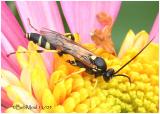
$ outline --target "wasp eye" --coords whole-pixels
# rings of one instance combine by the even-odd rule
[[[97,68],[104,70],[106,70],[106,66],[107,67],[105,62],[103,58],[99,57],[96,57],[95,62],[94,60],[96,67],[97,65]]]

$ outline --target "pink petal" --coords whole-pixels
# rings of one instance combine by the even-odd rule
[[[153,37],[157,37],[156,38],[154,41],[158,43],[159,37],[159,12],[156,18],[152,27],[152,29],[150,33],[150,37],[152,40]]]
[[[5,113],[6,109],[4,106],[1,106],[1,112],[4,113]]]
[[[28,2],[17,1],[16,4],[17,7],[21,18],[25,28],[27,32],[32,32],[34,31],[30,26],[27,19],[28,17],[30,20],[32,25],[39,30],[43,27],[44,27],[63,33],[64,31],[64,30],[61,18],[59,13],[58,8],[56,4],[56,2],[38,2],[34,1]]]
[[[27,19],[28,18],[30,19],[31,23],[35,28],[39,30],[43,27],[51,29],[57,31],[61,33],[64,33],[64,30],[61,18],[59,13],[58,8],[56,4],[56,2],[24,2],[18,1],[20,2],[16,2],[16,5],[18,9],[19,13],[25,28],[27,32],[35,32],[30,26]],[[46,53],[42,54],[47,68],[49,73],[51,73],[53,69],[53,54],[49,53]]]
[[[62,1],[61,4],[63,11],[64,14],[71,30],[72,33],[78,32],[80,35],[82,39],[82,42],[91,42],[90,33],[91,32],[97,28],[102,28],[103,26],[99,24],[96,18],[96,15],[101,12],[105,12],[106,13],[112,17],[113,21],[114,22],[118,14],[120,8],[121,2],[119,1],[111,1],[105,2],[107,1],[99,2],[94,1],[90,2],[86,2],[82,1],[78,2],[70,2]]]
[[[9,52],[13,52],[16,51],[12,48],[14,47],[12,46],[4,35],[5,34],[1,33],[2,37],[1,35],[2,40],[1,49],[2,49],[1,53],[2,57],[2,62],[1,60],[2,64],[1,63],[2,67],[3,68],[9,70],[17,74],[18,74],[19,77],[20,74],[20,68],[17,61],[16,56],[17,55],[12,55],[8,57],[7,58],[7,54],[11,53]]]
[[[4,64],[1,64],[1,66],[2,68],[10,71],[17,75],[17,71],[16,73],[15,69],[13,69],[13,66],[9,64],[9,63],[6,59],[4,55],[1,54],[1,62]]]
[[[12,102],[8,97],[4,89],[1,88],[1,105],[6,108],[10,107],[11,105],[12,107]]]
[[[1,26],[2,32],[4,35],[8,40],[10,42],[14,49],[17,49],[18,46],[21,45],[25,47],[27,46],[27,41],[24,37],[24,34],[21,28],[16,20],[16,19],[8,7],[5,2],[0,2],[2,3],[1,6]],[[4,47],[7,48],[9,47]]]
[[[18,77],[20,76],[19,73],[20,75],[20,71],[18,67],[15,67],[14,62],[13,64],[11,60],[8,60],[10,59],[6,57],[6,53],[5,55],[3,51],[1,54],[1,63],[2,61],[1,67],[4,69],[8,70],[12,72]],[[2,49],[3,49],[3,48],[2,47]]]

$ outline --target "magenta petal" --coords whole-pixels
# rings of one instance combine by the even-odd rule
[[[112,17],[112,18],[114,22],[118,14],[120,8],[121,2],[119,1],[106,1],[100,2],[96,1],[86,2],[82,1],[78,2],[70,2],[62,1],[61,4],[63,11],[64,14],[71,30],[72,33],[78,32],[80,35],[82,39],[82,42],[91,42],[90,36],[90,32],[91,32],[97,28],[102,28],[103,26],[99,24],[96,18],[96,15],[101,12],[105,12]]]
[[[11,59],[6,56],[6,52],[4,51],[2,51],[1,54],[1,63],[2,61],[1,66],[2,68],[8,70],[12,72],[18,77],[20,76],[20,68],[16,66],[18,64],[13,64],[16,62],[11,61],[14,59]],[[4,49],[3,46],[2,49]]]
[[[64,30],[61,18],[59,13],[58,8],[56,4],[56,2],[45,2],[41,1],[37,2],[36,1],[32,2],[27,2],[17,1],[16,4],[18,10],[23,23],[25,28],[27,32],[32,32],[34,31],[30,26],[27,19],[29,18],[31,22],[31,24],[35,27],[40,30],[43,26],[44,27],[63,33],[64,31]]]
[[[24,34],[21,28],[16,20],[16,19],[8,7],[5,2],[0,2],[2,3],[1,6],[1,28],[2,32],[11,44],[15,50],[16,49],[17,49],[18,46],[21,45],[25,47],[27,46],[27,41],[24,37]],[[7,48],[9,47],[4,47]]]
[[[4,89],[1,88],[1,106],[5,107],[6,108],[11,107],[12,106],[12,102],[8,97]]]
[[[1,49],[2,61],[1,62],[2,68],[9,70],[19,75],[18,76],[20,75],[20,68],[17,61],[16,56],[17,55],[12,55],[8,57],[7,58],[7,54],[11,53],[9,52],[14,52],[15,51],[12,46],[8,41],[4,35],[5,34],[1,33],[2,37],[1,35],[2,44],[1,42],[1,47],[2,51]]]
[[[154,41],[158,43],[159,37],[159,12],[156,18],[152,27],[152,29],[150,33],[150,38],[156,37],[156,39]]]
[[[25,28],[27,32],[35,32],[30,26],[27,19],[28,18],[30,19],[31,23],[35,28],[39,30],[43,27],[57,31],[61,33],[64,33],[63,23],[62,22],[59,11],[57,5],[55,1],[53,2],[41,2],[43,1],[35,2],[27,2],[17,1],[16,4],[17,7],[21,18]],[[48,71],[50,74],[53,70],[53,54],[51,53],[44,53],[43,56],[44,61]]]
[[[5,113],[6,109],[4,106],[1,106],[1,113]]]
[[[41,54],[43,58],[45,65],[49,74],[50,76],[53,71],[53,60],[54,62],[53,54],[51,53],[44,53],[42,54]]]
[[[1,62],[4,64],[1,64],[1,66],[2,68],[10,71],[16,75],[17,77],[18,74],[16,70],[14,69],[12,64],[9,64],[9,60],[8,62],[6,58],[4,55],[1,55]]]

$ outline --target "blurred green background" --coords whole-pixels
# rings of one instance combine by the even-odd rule
[[[158,14],[159,8],[159,2],[157,1],[123,1],[121,5],[121,8],[118,16],[113,28],[112,35],[113,40],[115,44],[116,50],[118,52],[125,36],[129,29],[131,29],[136,33],[142,30],[144,30],[148,32],[149,33],[151,29],[157,14]],[[8,6],[9,6],[16,17],[21,25],[22,27],[22,23],[17,12],[14,2],[7,2]],[[67,25],[62,12],[61,7],[59,2],[57,2],[57,3],[59,7],[60,12],[61,10],[61,15],[64,22],[64,27],[65,25],[66,32],[69,32],[69,29]]]
[[[122,42],[125,36],[129,29],[131,29],[136,33],[137,33],[142,30],[144,30],[148,32],[149,33],[152,28],[152,26],[157,15],[159,10],[159,2],[153,1],[124,1],[126,2],[122,2],[120,11],[116,21],[114,25],[112,33],[112,37],[116,47],[116,51],[118,52],[120,48]]]

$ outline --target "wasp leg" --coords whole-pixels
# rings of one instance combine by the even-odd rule
[[[95,73],[95,78],[97,78],[99,76],[98,73]]]
[[[69,60],[65,61],[67,62],[74,66],[79,66],[81,68],[85,68],[85,66],[80,62],[76,60],[74,61]]]
[[[98,81],[99,80],[95,78],[93,81],[95,82],[94,87],[93,85],[93,90],[97,87]]]
[[[69,33],[65,33],[64,36],[72,40],[73,41],[75,41],[75,38],[73,34]]]
[[[98,72],[96,72],[94,73],[95,77],[95,78],[100,77],[102,74]]]
[[[43,52],[49,52],[54,53],[58,53],[58,51],[56,50],[43,50]]]
[[[58,54],[59,56],[63,56],[63,54],[67,54],[67,53],[63,51],[59,51]]]
[[[76,61],[67,60],[66,62],[67,62],[74,66],[78,66],[76,62]]]
[[[70,48],[64,47],[64,49],[59,51],[58,54],[59,56],[63,56],[63,54],[67,54],[67,51],[71,49]]]
[[[77,66],[79,66],[81,68],[86,68],[84,64],[77,60],[75,60]]]

